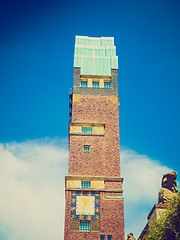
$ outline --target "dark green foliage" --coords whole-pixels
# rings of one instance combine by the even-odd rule
[[[173,200],[169,202],[166,210],[163,214],[158,220],[154,220],[150,226],[148,231],[146,235],[144,236],[143,240],[180,240],[180,195],[177,195]]]

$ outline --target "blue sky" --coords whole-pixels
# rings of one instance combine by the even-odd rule
[[[180,5],[179,1],[156,0],[104,1],[71,1],[63,2],[54,0],[48,1],[37,0],[17,1],[8,0],[1,3],[0,14],[0,74],[0,140],[5,151],[19,159],[25,159],[13,152],[11,148],[4,147],[7,143],[17,149],[17,144],[31,143],[36,141],[36,147],[40,144],[38,138],[47,143],[54,143],[55,139],[68,139],[68,92],[73,83],[73,56],[75,35],[80,35],[96,37],[114,37],[119,59],[119,87],[120,113],[120,136],[122,152],[135,153],[137,159],[143,156],[153,163],[158,161],[159,166],[179,172],[180,103],[180,97],[179,92],[180,66]],[[59,148],[68,149],[60,144]],[[122,176],[126,178],[125,170]],[[26,148],[26,156],[29,148]],[[4,233],[0,227],[0,232]]]

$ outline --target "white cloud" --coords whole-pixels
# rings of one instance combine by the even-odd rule
[[[17,143],[15,142],[0,145],[0,191],[1,195],[0,200],[0,239],[13,240],[58,240],[63,240],[64,226],[64,210],[65,206],[64,199],[64,177],[67,173],[68,165],[68,156],[67,141],[59,138],[51,139],[45,139],[34,140]],[[124,179],[125,215],[125,222],[126,234],[132,231],[137,238],[146,223],[146,217],[153,206],[157,201],[157,197],[160,186],[162,175],[172,169],[162,165],[157,161],[153,160],[146,156],[137,153],[129,149],[121,149],[121,172]],[[1,235],[5,235],[4,239]]]
[[[57,138],[58,139],[46,139],[22,142],[23,143],[10,143],[5,145],[1,145],[0,152],[0,191],[1,195],[0,200],[0,232],[5,236],[7,240],[36,240],[63,239],[64,207],[64,177],[67,170],[68,152],[66,143]]]
[[[161,186],[161,181],[163,174],[171,171],[171,169],[165,166],[161,165],[158,161],[151,159],[145,155],[141,155],[132,150],[122,148],[121,153],[121,167],[122,177],[125,177],[123,186],[124,190],[125,206],[125,222],[126,234],[133,232],[136,237],[137,238],[145,226],[147,222],[147,216],[152,208],[154,204],[158,202],[158,193]]]

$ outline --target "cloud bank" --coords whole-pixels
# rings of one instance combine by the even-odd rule
[[[13,142],[0,145],[0,191],[1,195],[0,200],[0,239],[3,240],[51,240],[63,240],[64,226],[64,177],[67,173],[68,165],[68,157],[67,140],[63,140],[59,138],[52,139],[46,138],[47,139],[32,140],[19,143]],[[167,167],[162,165],[157,161],[151,159],[147,156],[139,154],[129,149],[122,148],[121,153],[121,172],[124,179],[125,215],[125,222],[126,234],[133,231],[136,239],[146,223],[146,219],[147,215],[153,206],[157,201],[157,196],[160,186],[161,178],[163,174],[171,170]]]
[[[12,240],[42,240],[64,239],[61,236],[63,232],[64,202],[64,178],[67,168],[68,152],[66,148],[67,144],[59,139],[43,139],[41,140],[37,140],[18,143],[10,143],[5,145],[1,145],[0,152],[0,191],[1,195],[0,200],[0,231],[2,236],[1,239]]]

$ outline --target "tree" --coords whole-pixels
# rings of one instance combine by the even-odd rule
[[[177,195],[177,197],[175,197],[168,203],[166,211],[163,213],[159,219],[153,221],[150,225],[148,230],[146,234],[143,238],[143,240],[180,240],[180,195]]]

